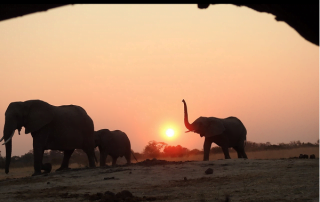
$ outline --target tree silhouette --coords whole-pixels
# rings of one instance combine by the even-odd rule
[[[188,155],[189,151],[189,149],[185,148],[180,145],[174,146],[167,146],[169,145],[165,146],[163,151],[164,155],[164,156],[177,157],[182,157],[186,155]]]
[[[154,141],[150,141],[149,140],[148,145],[146,145],[143,151],[143,154],[147,157],[154,158],[158,158],[160,156],[161,152],[160,150],[165,146],[167,145],[166,143],[162,142],[157,142],[153,140]]]

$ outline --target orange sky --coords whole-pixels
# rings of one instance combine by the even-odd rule
[[[188,103],[190,123],[200,116],[212,116],[220,118],[236,116],[243,122],[248,131],[247,140],[257,142],[285,143],[295,140],[315,143],[319,137],[319,47],[307,41],[284,22],[277,22],[271,14],[257,12],[248,8],[229,5],[215,5],[203,10],[194,5],[71,5],[0,22],[0,87],[0,114],[0,130],[3,131],[5,111],[10,102],[40,99],[57,106],[71,104],[82,106],[94,121],[95,130],[106,128],[113,130],[119,129],[127,133],[134,151],[142,152],[143,148],[150,140],[163,141],[171,145],[181,145],[190,149],[202,149],[204,139],[196,133],[184,133],[182,98]],[[23,133],[19,136],[16,130],[13,140],[13,155],[21,155],[32,149],[32,137]],[[170,127],[175,130],[175,136],[170,139],[165,136],[165,130]],[[0,151],[5,155],[5,147],[1,144]]]

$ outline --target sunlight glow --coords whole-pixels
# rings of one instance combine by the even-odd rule
[[[174,134],[174,130],[172,129],[167,129],[166,134],[168,137],[172,137]]]

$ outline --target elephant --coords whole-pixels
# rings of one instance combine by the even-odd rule
[[[182,102],[184,103],[184,122],[185,126],[189,131],[185,132],[192,132],[200,134],[201,137],[205,136],[204,147],[203,145],[204,150],[204,154],[203,161],[209,161],[209,154],[212,142],[216,143],[217,145],[221,147],[225,157],[225,159],[230,159],[228,148],[231,147],[236,150],[237,154],[238,154],[238,158],[243,158],[248,159],[244,149],[246,141],[247,130],[243,124],[238,118],[234,117],[228,117],[223,119],[214,117],[200,117],[191,124],[189,123],[188,118],[187,106],[185,101],[183,98]]]
[[[12,138],[16,129],[18,130],[19,135],[23,126],[25,129],[25,134],[31,133],[33,140],[34,170],[33,176],[42,174],[41,170],[47,172],[51,172],[51,164],[42,164],[44,150],[57,150],[64,151],[64,155],[62,163],[60,167],[57,171],[69,169],[69,160],[75,149],[82,149],[87,155],[90,167],[95,167],[94,140],[94,125],[92,120],[90,117],[82,107],[74,105],[70,105],[54,106],[42,100],[29,100],[25,101],[11,102],[8,107],[5,113],[5,123],[2,137],[0,143],[4,138],[6,150],[5,174],[9,172],[9,167],[11,159],[12,145]]]
[[[95,147],[98,147],[100,152],[100,167],[105,166],[106,162],[107,155],[110,155],[112,158],[112,166],[115,166],[117,158],[120,157],[124,156],[126,158],[127,164],[127,165],[131,163],[131,152],[132,154],[130,141],[129,139],[125,133],[119,130],[111,131],[107,129],[102,129],[94,132],[95,140]],[[133,155],[136,160],[137,160],[134,155]]]

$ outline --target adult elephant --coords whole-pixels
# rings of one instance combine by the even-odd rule
[[[209,154],[212,142],[216,143],[218,145],[222,148],[225,158],[226,159],[230,159],[228,148],[231,147],[235,149],[238,155],[238,158],[247,158],[244,148],[245,144],[247,131],[242,122],[238,118],[234,117],[230,117],[223,119],[212,117],[200,117],[190,124],[188,120],[188,115],[186,102],[183,99],[182,101],[184,104],[184,122],[186,127],[189,131],[185,132],[190,132],[191,131],[200,134],[201,137],[205,136],[204,146],[204,155],[203,160],[208,162],[209,158]]]
[[[47,172],[51,172],[51,164],[42,164],[44,150],[49,150],[47,149],[64,151],[64,155],[61,167],[56,171],[68,169],[69,161],[72,154],[75,149],[82,149],[87,154],[90,167],[95,167],[94,140],[94,127],[93,122],[84,109],[79,106],[73,105],[53,106],[41,100],[29,100],[24,102],[14,102],[10,103],[5,113],[5,122],[3,136],[0,141],[5,140],[6,154],[5,173],[9,173],[9,167],[11,159],[12,145],[12,138],[15,130],[18,129],[19,135],[22,127],[25,127],[25,134],[31,133],[33,140],[34,166],[34,172],[33,176],[41,174],[41,170],[45,170]]]
[[[98,147],[100,152],[100,166],[105,166],[107,157],[109,154],[112,158],[112,166],[114,166],[118,157],[122,157],[124,156],[126,158],[127,164],[131,164],[131,146],[130,141],[126,134],[123,132],[119,130],[111,131],[107,129],[102,129],[94,132],[95,140],[95,147]]]

